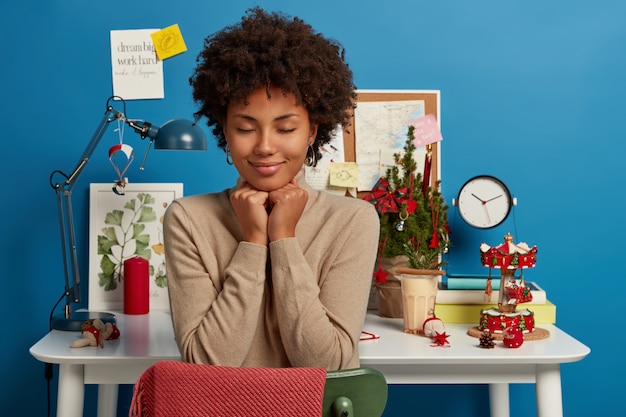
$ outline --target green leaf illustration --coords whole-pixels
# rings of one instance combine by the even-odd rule
[[[113,210],[113,211],[106,214],[105,219],[105,224],[115,225],[117,226],[121,226],[124,213],[123,211],[117,210]]]
[[[101,268],[102,272],[98,274],[99,280],[99,286],[104,288],[105,291],[111,291],[117,289],[117,281],[115,278],[115,270],[116,266],[114,262],[112,262],[108,255],[104,255],[100,263]]]
[[[99,279],[99,286],[106,291],[116,290],[118,284],[123,278],[123,262],[132,256],[138,256],[150,261],[152,254],[152,250],[150,246],[150,236],[146,231],[146,224],[157,220],[157,214],[152,206],[156,201],[149,193],[139,193],[136,198],[132,198],[124,203],[123,210],[115,209],[105,215],[104,223],[109,226],[101,229],[102,234],[97,236],[98,247],[96,252],[102,256],[100,264],[101,271],[98,275]],[[154,267],[150,266],[150,275],[154,277]],[[134,242],[134,252],[130,253],[132,246]]]
[[[139,217],[137,221],[142,223],[151,222],[156,220],[156,214],[152,207],[147,207],[145,206],[141,208]]]
[[[98,250],[97,252],[100,256],[101,254],[106,255],[112,254],[111,248],[115,246],[120,246],[116,236],[115,231],[113,227],[102,228],[103,235],[98,235],[97,239],[98,241]]]
[[[149,241],[149,235],[144,235],[140,234],[145,230],[145,226],[146,225],[137,223],[132,225],[132,239],[141,240],[145,242],[146,236]]]

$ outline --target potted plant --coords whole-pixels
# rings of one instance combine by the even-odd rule
[[[424,173],[417,172],[417,165],[414,159],[415,146],[414,141],[414,126],[409,126],[403,152],[395,154],[397,164],[387,169],[385,176],[380,178],[374,189],[364,199],[375,205],[380,217],[380,235],[378,260],[374,277],[374,283],[378,293],[378,307],[380,316],[393,317],[402,317],[402,300],[400,283],[396,268],[409,268],[430,271],[427,273],[443,275],[443,271],[439,272],[445,263],[441,255],[446,252],[450,244],[448,222],[448,207],[439,189],[440,180],[433,186],[429,185],[430,171],[430,157],[428,148]]]

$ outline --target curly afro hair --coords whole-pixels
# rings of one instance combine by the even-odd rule
[[[258,7],[247,10],[240,23],[226,28],[204,39],[204,48],[195,60],[199,63],[189,80],[193,90],[193,100],[201,106],[195,114],[196,121],[206,116],[208,126],[212,127],[220,148],[225,150],[226,142],[223,131],[228,105],[243,103],[252,91],[259,88],[265,88],[269,91],[270,86],[280,87],[284,94],[294,93],[298,104],[306,107],[311,123],[318,123],[318,132],[313,147],[317,160],[321,159],[320,147],[332,140],[332,134],[338,125],[348,126],[353,112],[356,95],[352,72],[345,60],[345,53],[341,44],[315,32],[311,26],[297,17],[292,18],[277,12],[266,12]]]

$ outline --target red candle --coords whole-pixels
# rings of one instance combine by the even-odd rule
[[[123,300],[124,310],[124,314],[147,314],[149,311],[149,263],[146,259],[139,257],[133,257],[124,261],[124,295]]]

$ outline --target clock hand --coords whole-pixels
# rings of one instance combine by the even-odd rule
[[[481,202],[483,205],[486,204],[486,201],[483,200],[474,194],[472,192],[471,195],[480,201],[481,201]]]
[[[485,203],[487,202],[483,202],[483,205],[484,209],[487,219],[488,224],[491,224],[491,220],[489,214],[488,209]]]
[[[501,194],[497,196],[492,198],[485,201],[484,203],[487,203],[488,202],[496,199],[503,196],[502,194]]]

